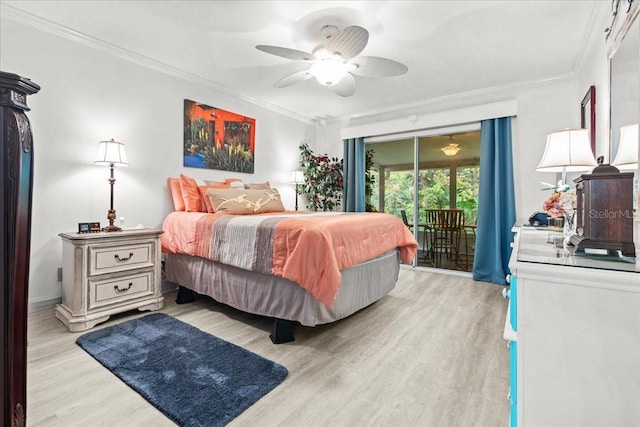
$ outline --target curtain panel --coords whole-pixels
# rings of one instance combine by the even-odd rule
[[[511,244],[513,237],[512,228],[516,220],[512,154],[512,138],[511,117],[505,117],[481,121],[481,142],[479,195],[477,225],[477,236],[473,269],[473,280],[490,282],[506,286],[506,276],[509,272],[508,264],[511,253]]]
[[[343,211],[348,212],[365,212],[365,149],[364,138],[359,137],[342,140],[344,144],[343,187]]]

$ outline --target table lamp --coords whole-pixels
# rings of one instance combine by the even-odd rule
[[[304,183],[304,178],[303,171],[299,170],[295,170],[297,171],[292,171],[290,177],[290,183],[295,185],[296,200],[295,201],[295,209],[297,212],[298,208],[298,202],[299,186]]]
[[[565,185],[567,172],[577,172],[589,170],[597,166],[597,163],[591,150],[589,135],[589,129],[567,129],[554,132],[548,134],[544,154],[539,164],[535,170],[539,172],[562,172],[561,183],[558,184],[559,187]]]
[[[110,208],[108,211],[107,218],[110,224],[102,229],[106,232],[121,231],[121,228],[114,224],[116,217],[116,212],[114,208],[114,182],[115,184],[114,172],[115,164],[124,165],[124,166],[128,165],[123,143],[117,142],[112,139],[108,141],[99,141],[98,150],[93,164],[106,165],[110,166],[110,176],[109,180],[110,188]]]
[[[636,124],[620,127],[620,139],[616,156],[612,164],[614,166],[620,170],[631,170],[638,169],[638,149],[639,141],[638,137],[639,125]]]

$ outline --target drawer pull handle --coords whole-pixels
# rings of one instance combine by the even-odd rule
[[[120,289],[118,285],[115,285],[114,288],[115,292],[120,294],[121,293],[127,292],[132,286],[133,284],[131,281],[126,288]]]
[[[117,254],[114,255],[114,258],[119,262],[125,262],[129,261],[132,257],[133,256],[133,252],[130,252],[128,257],[119,258],[121,257]]]

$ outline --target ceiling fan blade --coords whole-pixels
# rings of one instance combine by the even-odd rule
[[[313,77],[313,75],[310,70],[303,70],[291,74],[283,78],[274,84],[274,88],[282,88],[301,82]]]
[[[257,45],[255,49],[271,54],[293,60],[309,61],[314,59],[312,54],[294,49],[287,48],[283,47],[266,45]]]
[[[329,39],[326,46],[327,50],[333,53],[338,53],[346,60],[354,57],[360,53],[364,49],[368,42],[369,34],[367,30],[359,26],[350,26],[340,30]]]
[[[349,71],[356,75],[366,77],[380,77],[395,76],[404,74],[408,71],[408,67],[405,65],[396,61],[385,58],[369,56],[360,56],[349,61],[350,66],[355,66],[355,68]]]
[[[347,73],[339,82],[333,85],[328,86],[331,91],[336,94],[343,97],[349,97],[355,93],[355,79],[351,73]]]

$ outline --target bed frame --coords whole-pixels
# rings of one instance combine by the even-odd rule
[[[342,271],[342,283],[338,292],[334,305],[330,308],[317,300],[306,290],[297,284],[286,279],[245,270],[215,262],[204,258],[180,254],[166,254],[165,267],[167,280],[179,285],[177,303],[182,304],[194,301],[193,292],[211,297],[217,301],[246,312],[274,318],[270,338],[274,344],[294,341],[294,327],[298,324],[305,326],[312,326],[333,322],[346,317],[377,301],[386,295],[394,288],[398,278],[400,260],[398,251],[394,249],[373,259],[349,268]]]

